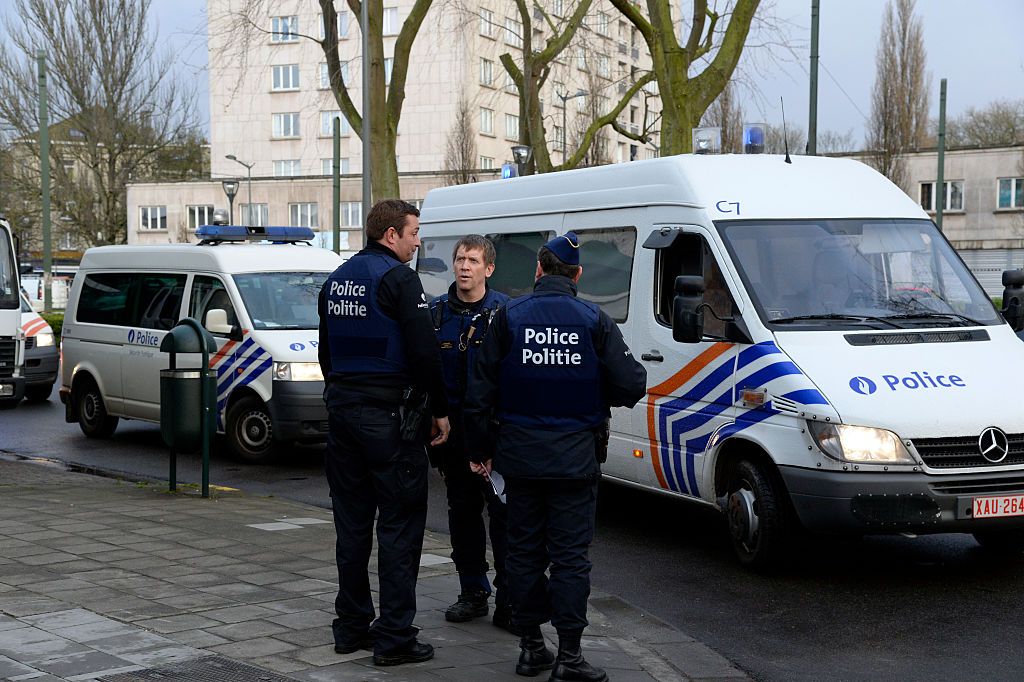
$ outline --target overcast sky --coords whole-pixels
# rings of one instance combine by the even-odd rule
[[[938,116],[939,79],[948,79],[947,117],[952,118],[969,107],[981,107],[996,99],[1024,99],[1024,0],[917,0],[917,14],[923,22],[928,64],[931,76],[933,118]],[[875,73],[875,57],[886,0],[821,0],[818,131],[852,132],[857,145],[863,144],[865,119],[870,113],[870,93]],[[775,12],[792,47],[792,55],[781,49],[774,50],[777,59],[768,59],[763,51],[750,55],[743,66],[744,81],[757,88],[756,94],[749,87],[743,90],[747,117],[778,125],[781,121],[779,97],[784,97],[787,121],[806,129],[808,120],[810,0],[762,0],[762,11]],[[160,46],[173,50],[184,74],[197,81],[204,124],[208,124],[208,80],[206,76],[205,12],[206,0],[153,0],[152,12],[159,25]],[[0,0],[1,13],[8,17],[12,0]]]

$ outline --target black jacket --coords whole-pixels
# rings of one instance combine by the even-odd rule
[[[597,477],[599,469],[595,456],[594,432],[589,430],[568,432],[522,427],[508,423],[498,425],[497,434],[493,433],[492,421],[498,401],[501,362],[508,355],[512,342],[506,315],[506,308],[502,308],[494,318],[488,335],[480,349],[469,383],[464,408],[464,415],[467,439],[478,444],[492,438],[495,442],[493,467],[505,477],[531,479],[553,478],[560,479],[581,479]],[[646,370],[632,355],[614,321],[602,310],[596,328],[592,331],[594,347],[600,363],[600,385],[593,389],[601,392],[607,405],[633,407],[646,393]],[[576,285],[570,279],[558,276],[546,276],[536,280],[534,292],[554,292],[569,296],[576,296]],[[479,462],[488,458],[488,448],[473,451]]]
[[[325,289],[321,290],[318,302],[320,321],[319,330],[318,359],[326,382],[352,391],[395,402],[403,389],[411,385],[419,387],[428,392],[433,415],[440,418],[448,415],[448,402],[445,392],[440,355],[426,298],[418,274],[409,267],[395,267],[384,275],[378,288],[377,305],[388,316],[397,321],[404,337],[409,373],[379,374],[339,373],[332,370],[326,323]],[[370,242],[364,250],[377,250],[399,260],[395,253],[378,242]]]

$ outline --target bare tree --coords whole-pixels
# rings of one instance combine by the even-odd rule
[[[721,152],[726,153],[743,153],[743,142],[742,138],[744,114],[741,103],[735,93],[736,89],[731,80],[703,115],[700,126],[713,126],[721,128]]]
[[[156,54],[156,38],[147,21],[151,0],[13,0],[14,10],[4,20],[9,42],[0,46],[0,120],[14,128],[14,169],[4,180],[5,191],[21,192],[24,213],[36,226],[39,222],[38,102],[35,51],[45,49],[47,56],[54,217],[61,218],[54,233],[72,233],[82,245],[121,243],[127,239],[126,181],[154,174],[162,158],[174,148],[195,139],[195,92],[173,74],[173,54]]]
[[[854,134],[853,129],[849,129],[844,132],[826,130],[818,133],[817,150],[818,154],[835,154],[856,151],[857,147]]]
[[[709,7],[707,0],[693,0],[690,29],[683,45],[677,38],[680,23],[672,18],[672,3],[668,0],[646,0],[646,14],[634,0],[609,0],[639,30],[650,50],[662,104],[661,153],[665,155],[692,152],[691,129],[698,126],[704,113],[727,85],[738,63],[760,0],[737,0],[731,11],[721,13]],[[723,16],[728,21],[724,32],[717,29]],[[704,70],[696,68],[707,60]]]
[[[369,61],[362,66],[369,70],[370,128],[371,182],[373,197],[400,197],[396,152],[397,130],[404,105],[411,49],[433,0],[415,0],[395,40],[390,81],[386,77],[385,68],[383,2],[370,2],[368,9],[368,28],[361,25],[362,3],[358,0],[346,0],[347,7],[369,36]],[[267,26],[266,17],[270,16],[277,0],[239,0],[222,16],[210,17],[210,30],[224,31],[232,37],[233,49],[213,57],[245,70],[254,51],[251,45],[257,41],[266,40],[271,32]],[[342,63],[339,53],[338,16],[334,0],[296,0],[296,4],[318,4],[321,12],[323,38],[298,33],[301,39],[313,41],[321,47],[325,58],[331,90],[342,114],[346,117],[356,135],[362,137],[362,117],[344,81]]]
[[[1014,145],[1024,143],[1024,100],[997,100],[981,108],[969,108],[962,114],[949,121],[946,132],[947,145],[959,147],[968,146],[983,146]]]
[[[765,129],[764,144],[764,152],[770,154],[785,154],[788,148],[789,155],[802,155],[806,152],[807,139],[805,130],[797,124],[788,123],[784,126],[767,125]]]
[[[444,164],[445,178],[446,185],[457,185],[469,183],[473,180],[473,173],[478,165],[477,157],[476,136],[473,129],[473,119],[472,110],[464,92],[458,100],[455,119],[448,133],[446,140]]]
[[[906,189],[907,178],[903,154],[924,145],[927,138],[929,95],[927,88],[926,53],[924,45],[922,23],[914,14],[915,0],[890,0],[886,8],[876,59],[876,78],[872,95],[872,110],[868,126],[867,144],[870,161],[875,168],[896,184]]]

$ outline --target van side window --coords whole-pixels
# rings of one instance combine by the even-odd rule
[[[78,322],[126,326],[132,324],[129,306],[129,295],[132,291],[136,276],[129,274],[103,273],[105,274],[87,274],[83,282],[75,318]]]
[[[205,326],[207,311],[214,309],[224,309],[227,314],[227,324],[232,325],[238,324],[236,315],[227,290],[222,282],[214,277],[198,275],[194,277],[189,300],[189,315]]]
[[[578,285],[579,298],[596,304],[616,322],[625,322],[628,314],[631,275],[637,230],[633,227],[608,228],[575,230],[580,242],[580,263],[583,269]]]
[[[659,322],[671,327],[675,278],[680,275],[698,275],[704,278],[705,286],[704,301],[720,319],[734,315],[734,304],[723,274],[709,246],[700,234],[680,234],[670,247],[659,250],[656,257],[656,316]],[[725,336],[725,324],[705,309],[704,314],[704,331],[706,336]]]
[[[170,330],[178,321],[184,291],[185,275],[159,274],[161,275],[144,275],[138,278],[138,299],[135,308],[137,312],[136,321],[132,323],[141,327],[162,330]]]
[[[514,298],[533,292],[537,263],[537,253],[540,247],[553,238],[555,232],[548,230],[541,231],[503,234],[493,233],[484,235],[493,242],[496,252],[496,270],[488,282],[491,287]]]

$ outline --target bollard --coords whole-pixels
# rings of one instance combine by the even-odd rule
[[[159,351],[170,353],[169,368],[160,372],[160,411],[161,433],[170,450],[169,473],[169,490],[176,491],[176,458],[179,451],[194,452],[202,448],[202,497],[209,498],[209,461],[210,441],[215,432],[216,398],[216,371],[209,369],[210,352],[216,352],[216,341],[194,318],[183,318],[162,340]],[[201,353],[201,366],[196,368],[177,368],[176,353]]]

